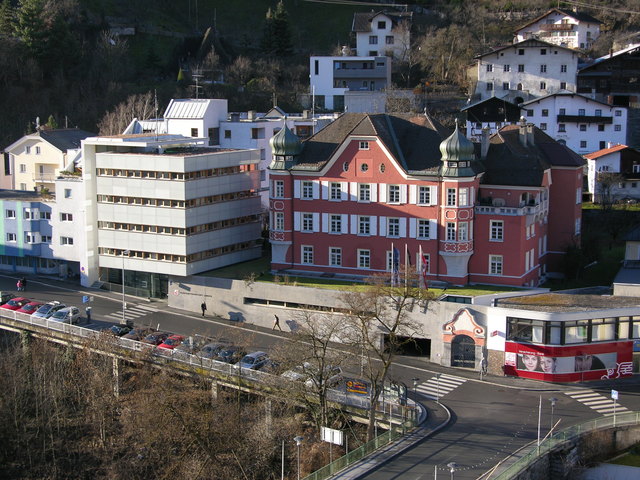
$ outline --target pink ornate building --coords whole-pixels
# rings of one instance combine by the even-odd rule
[[[474,283],[535,286],[546,275],[559,271],[559,261],[566,247],[580,240],[582,158],[531,125],[507,126],[491,137],[484,135],[480,144],[474,145],[456,128],[453,134],[427,116],[345,114],[303,143],[285,127],[271,139],[273,158],[270,167],[270,239],[272,247],[272,271],[281,273],[355,277],[395,271],[402,264],[422,272],[428,281],[443,281],[459,285]]]

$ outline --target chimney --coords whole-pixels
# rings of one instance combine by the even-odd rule
[[[488,127],[484,127],[481,132],[481,157],[482,159],[486,158],[487,152],[488,154],[489,145],[489,141],[490,131]]]
[[[530,123],[526,125],[526,131],[527,143],[530,147],[531,146],[535,145],[534,128],[534,124]]]
[[[255,110],[249,110],[248,113],[248,119],[249,121],[253,121],[255,120],[256,112]]]
[[[307,110],[303,110],[303,115],[301,116],[305,119],[311,118],[310,117],[310,112],[307,108]]]
[[[526,147],[527,145],[527,132],[526,119],[523,117],[520,118],[519,127],[519,139],[521,144]]]

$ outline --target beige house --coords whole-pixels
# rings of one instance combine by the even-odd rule
[[[51,193],[55,192],[55,180],[61,171],[68,170],[73,171],[76,160],[80,157],[81,151],[80,141],[95,134],[78,129],[39,129],[37,132],[24,136],[6,148],[5,152],[8,157],[8,170],[1,173],[0,188],[32,191],[47,188]]]

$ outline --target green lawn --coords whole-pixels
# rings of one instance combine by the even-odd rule
[[[640,467],[640,454],[631,452],[607,463],[636,467]]]

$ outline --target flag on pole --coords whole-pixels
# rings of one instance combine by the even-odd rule
[[[399,250],[395,247],[392,241],[392,270],[391,285],[394,286],[398,283],[399,268],[400,254]]]
[[[409,286],[408,285],[408,278],[409,266],[411,265],[409,249],[408,250],[408,246],[405,242],[405,287]]]
[[[427,275],[429,267],[428,260],[427,256],[423,253],[421,245],[420,246],[420,250],[419,254],[420,258],[420,263],[421,263],[420,267],[421,277],[422,275],[423,288],[428,291]]]

